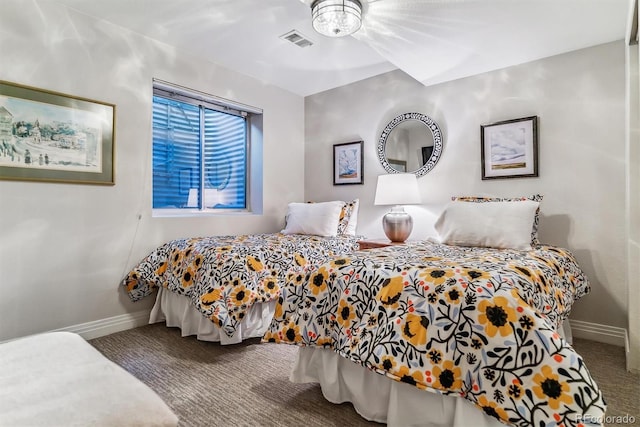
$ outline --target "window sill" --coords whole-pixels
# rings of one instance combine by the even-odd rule
[[[198,210],[176,209],[152,209],[152,218],[165,218],[176,217],[180,218],[195,217],[227,216],[243,216],[256,215],[256,213],[246,210]]]

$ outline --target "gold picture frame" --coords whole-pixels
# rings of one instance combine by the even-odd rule
[[[114,161],[115,105],[70,95],[4,81],[0,81],[0,179],[11,180],[87,184],[114,185]]]

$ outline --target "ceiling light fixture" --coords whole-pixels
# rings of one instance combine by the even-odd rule
[[[330,37],[343,37],[355,33],[361,27],[362,15],[362,6],[360,1],[356,0],[316,0],[311,4],[312,14],[312,20],[313,28],[320,34]]]

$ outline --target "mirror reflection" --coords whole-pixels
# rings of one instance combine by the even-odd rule
[[[433,150],[434,142],[431,133],[421,121],[411,119],[401,123],[390,132],[385,145],[385,155],[391,167],[399,172],[408,172],[413,173],[420,169],[428,160]]]
[[[440,156],[442,149],[442,135],[438,126],[431,118],[419,113],[405,113],[396,117],[386,126],[381,135],[378,144],[378,156],[385,170],[390,173],[404,172],[413,173],[420,177],[434,167]]]

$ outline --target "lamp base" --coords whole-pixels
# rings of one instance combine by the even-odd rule
[[[411,216],[406,212],[402,206],[396,206],[382,218],[383,228],[386,236],[393,242],[403,242],[410,236],[413,226],[413,221]]]

